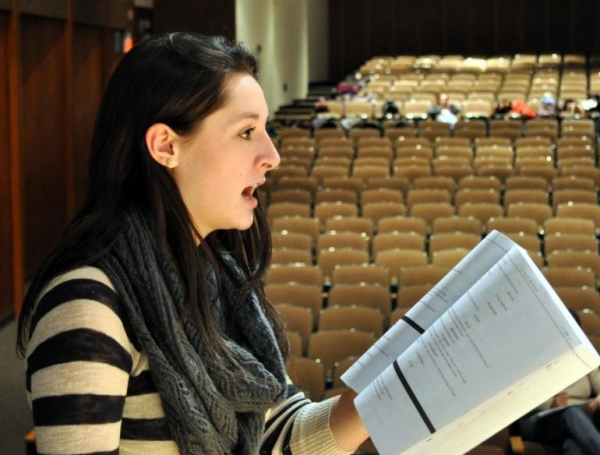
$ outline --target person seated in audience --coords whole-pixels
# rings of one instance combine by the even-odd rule
[[[537,118],[558,118],[558,112],[556,99],[549,93],[545,93],[540,99],[537,114]]]
[[[400,114],[400,109],[395,101],[388,98],[384,103],[382,108],[383,118],[388,119],[392,119],[399,118],[401,113]]]
[[[428,116],[430,119],[448,123],[452,126],[458,121],[458,116],[460,109],[455,105],[450,102],[448,94],[443,92],[438,95],[438,104],[430,108],[428,112]]]
[[[540,442],[541,443],[562,446],[562,455],[589,455],[600,454],[600,380],[600,369],[595,369],[571,385],[560,393],[543,403],[537,408],[519,420],[519,430],[524,440]],[[580,321],[576,312],[570,309],[571,314],[580,325]]]
[[[586,116],[586,112],[576,100],[572,99],[566,99],[562,107],[559,112],[559,117],[562,119],[574,119],[581,118]]]
[[[494,110],[491,117],[493,119],[498,119],[500,120],[507,119],[512,111],[512,101],[508,99],[503,99],[499,101]]]
[[[525,120],[537,117],[536,116],[536,113],[522,98],[518,98],[513,101],[511,106],[512,108],[508,115],[511,119],[523,119]]]

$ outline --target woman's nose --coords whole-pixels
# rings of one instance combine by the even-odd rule
[[[262,165],[269,169],[273,169],[277,167],[280,163],[281,159],[278,151],[275,145],[270,137],[266,134],[265,152],[263,156],[263,161]]]

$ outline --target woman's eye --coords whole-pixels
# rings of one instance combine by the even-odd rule
[[[240,135],[243,139],[249,140],[250,139],[255,128],[253,127],[254,128],[249,128],[242,132]]]

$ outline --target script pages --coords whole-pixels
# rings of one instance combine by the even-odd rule
[[[342,376],[346,384],[359,393],[354,403],[380,455],[439,453],[447,455],[463,454],[599,365],[600,357],[526,251],[498,231],[492,231],[474,249]]]

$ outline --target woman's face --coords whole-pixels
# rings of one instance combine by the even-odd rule
[[[280,164],[280,157],[266,130],[268,110],[262,89],[256,80],[248,74],[234,74],[229,76],[225,86],[223,106],[203,120],[195,132],[186,137],[182,137],[179,145],[178,165],[172,171],[185,203],[203,237],[218,229],[247,229],[253,224],[254,210],[257,206],[256,188],[265,182],[265,173]]]

